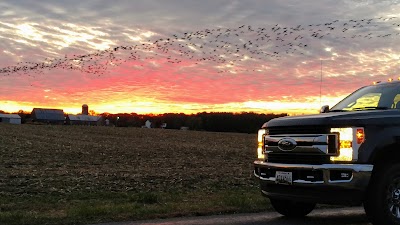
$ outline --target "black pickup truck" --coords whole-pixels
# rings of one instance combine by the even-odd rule
[[[262,194],[269,198],[274,209],[281,214],[290,217],[299,217],[304,216],[311,212],[317,203],[347,205],[363,205],[368,217],[374,225],[400,224],[400,81],[392,81],[363,87],[354,92],[330,109],[327,105],[322,107],[320,114],[300,116],[283,117],[271,120],[263,125],[258,134],[258,159],[254,161],[254,175],[259,179]]]

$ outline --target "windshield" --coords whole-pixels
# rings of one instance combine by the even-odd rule
[[[392,83],[394,84],[378,85],[364,87],[358,90],[351,94],[333,107],[330,111],[353,111],[364,110],[387,109],[400,109],[400,87],[399,83]]]

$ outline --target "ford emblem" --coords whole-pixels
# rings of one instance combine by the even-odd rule
[[[283,138],[278,141],[278,148],[283,151],[291,151],[296,148],[297,144],[298,143],[294,140],[290,138]]]

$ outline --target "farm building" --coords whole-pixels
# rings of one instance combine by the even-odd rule
[[[59,109],[48,109],[38,108],[34,108],[31,114],[32,118],[34,122],[38,122],[50,124],[64,124],[65,118],[63,110]]]
[[[66,119],[66,123],[70,125],[87,125],[91,126],[102,125],[101,122],[102,124],[101,116],[82,115],[68,115]]]
[[[4,123],[17,124],[21,124],[21,117],[19,115],[15,114],[0,114],[0,123]]]

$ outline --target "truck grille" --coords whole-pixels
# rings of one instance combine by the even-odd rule
[[[295,127],[297,126],[293,126],[289,127],[268,127],[268,130],[270,135],[287,134],[326,134],[330,133],[330,128],[326,126],[303,126]]]
[[[330,158],[330,156],[326,155],[306,154],[295,154],[291,153],[287,154],[275,153],[269,153],[267,156],[267,161],[269,162],[276,163],[297,164],[311,164],[316,165],[325,164],[329,164],[331,163]]]
[[[271,138],[269,139],[274,140],[274,134],[277,140],[281,137],[278,135],[288,135],[289,139],[292,134],[298,145],[294,151],[295,152],[284,152],[277,149],[278,142],[268,142],[266,147],[268,152],[267,155],[267,161],[274,163],[299,164],[313,164],[313,165],[330,164],[331,163],[329,154],[333,154],[336,153],[336,140],[334,136],[327,136],[328,138],[327,143],[317,143],[313,140],[310,141],[310,135],[323,135],[330,134],[330,127],[326,126],[284,126],[280,127],[268,127],[268,134]],[[321,152],[310,146],[317,145],[322,145],[327,145],[328,150],[327,150],[326,154],[321,154]]]

